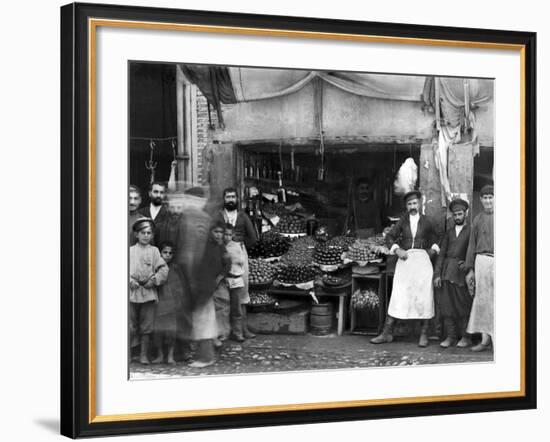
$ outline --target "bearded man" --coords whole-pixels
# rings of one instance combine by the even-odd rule
[[[240,297],[239,302],[241,306],[242,319],[237,323],[231,324],[231,332],[234,337],[240,338],[242,329],[242,337],[249,339],[255,338],[255,334],[248,329],[247,318],[247,305],[250,301],[248,290],[248,277],[249,273],[247,249],[255,245],[258,240],[257,234],[252,222],[248,216],[244,211],[238,209],[238,201],[237,190],[234,188],[226,188],[223,192],[223,207],[216,216],[216,220],[233,226],[233,241],[243,244],[245,257],[244,264],[244,274],[242,275],[245,285]],[[220,317],[218,322],[221,323],[225,321]]]
[[[164,204],[166,195],[166,183],[155,181],[149,186],[149,194],[150,204],[139,210],[140,214],[145,217],[153,220],[156,226],[153,239],[151,244],[159,244],[160,234],[164,227],[164,225],[168,219],[170,214]]]
[[[426,216],[420,214],[420,201],[422,196],[419,191],[414,190],[405,194],[404,199],[407,211],[385,237],[391,252],[399,257],[397,262],[394,275],[392,292],[385,324],[382,333],[369,342],[376,344],[393,342],[393,326],[396,319],[414,319],[421,320],[421,332],[418,345],[425,348],[428,344],[428,333],[429,319],[434,318],[434,304],[432,280],[433,276],[433,267],[430,259],[440,251],[436,241],[436,233],[433,222]]]

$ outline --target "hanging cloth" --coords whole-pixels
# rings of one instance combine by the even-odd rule
[[[177,185],[176,177],[177,165],[178,165],[176,151],[176,143],[174,139],[172,139],[171,144],[173,155],[173,159],[171,163],[171,169],[170,176],[168,182],[168,190],[171,191],[176,191]]]

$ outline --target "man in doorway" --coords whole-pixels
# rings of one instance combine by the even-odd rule
[[[480,343],[472,347],[472,351],[478,352],[487,350],[494,339],[494,228],[493,224],[494,200],[494,188],[490,184],[482,188],[480,192],[480,199],[484,210],[474,218],[471,229],[465,266],[468,270],[466,281],[471,286],[475,286],[475,293],[467,329],[468,333],[482,333],[482,339]]]
[[[244,274],[242,275],[245,286],[241,292],[242,294],[240,301],[242,313],[241,320],[239,324],[231,330],[231,335],[239,337],[241,333],[242,326],[242,336],[246,339],[251,339],[256,336],[248,329],[247,322],[247,310],[246,305],[250,300],[248,290],[248,277],[249,273],[247,249],[255,245],[258,240],[257,234],[252,222],[248,216],[244,211],[238,209],[238,202],[237,189],[230,187],[223,190],[223,207],[216,216],[216,220],[233,226],[233,242],[244,244],[244,252],[245,256],[244,263]]]
[[[422,195],[417,189],[405,194],[404,201],[406,208],[406,212],[386,236],[387,242],[391,252],[398,256],[393,282],[393,286],[385,324],[382,333],[369,342],[376,344],[393,342],[393,326],[396,319],[412,319],[421,320],[421,331],[418,345],[425,348],[428,344],[428,332],[429,320],[434,317],[433,279],[433,267],[430,259],[439,252],[434,225],[428,217],[420,214],[420,203]]]
[[[143,216],[139,211],[140,206],[142,201],[141,192],[139,188],[134,185],[130,185],[129,188],[128,206],[129,210],[129,218],[128,216],[129,226],[128,230],[129,236],[129,246],[133,245],[137,242],[137,238],[132,230],[132,227],[137,220]]]
[[[365,238],[373,236],[382,231],[381,222],[380,209],[372,197],[372,193],[369,182],[366,178],[360,178],[357,182],[355,196],[353,202],[353,208],[351,228],[354,230],[356,236]]]
[[[155,181],[149,186],[149,194],[150,204],[144,207],[140,210],[140,214],[145,217],[152,219],[155,223],[156,227],[152,244],[158,244],[160,231],[163,228],[164,224],[169,217],[169,213],[167,209],[164,205],[165,196],[166,194],[166,184],[161,182]]]
[[[441,242],[440,251],[434,271],[434,285],[437,289],[436,294],[436,301],[444,323],[446,338],[439,344],[443,349],[456,345],[460,347],[466,347],[471,345],[471,338],[466,332],[467,325],[472,303],[472,299],[467,288],[465,278],[466,267],[465,263],[470,234],[470,226],[466,221],[466,217],[469,207],[468,203],[462,199],[458,198],[451,201],[449,208],[452,213],[454,225],[446,231]],[[461,337],[459,342],[457,336]]]

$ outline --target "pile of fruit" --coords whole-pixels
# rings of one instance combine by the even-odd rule
[[[292,242],[289,251],[281,258],[281,263],[286,264],[291,264],[305,266],[309,265],[313,260],[313,252],[316,244],[315,240],[311,237],[305,236],[296,239]]]
[[[277,273],[277,266],[271,263],[265,261],[261,259],[249,259],[249,283],[253,285],[257,285],[266,284],[272,282],[275,277]]]
[[[291,234],[301,234],[306,232],[306,224],[304,218],[297,215],[288,214],[283,216],[282,217],[277,225],[277,229],[280,233]]]
[[[275,297],[269,294],[265,291],[251,291],[250,294],[250,305],[268,305],[275,304],[277,300]]]
[[[351,301],[352,306],[356,309],[373,309],[378,307],[380,300],[378,294],[371,289],[365,289],[363,290],[358,290],[353,293]]]
[[[284,204],[280,203],[272,203],[270,204],[264,204],[262,208],[262,210],[265,216],[270,217],[275,216],[275,215],[280,217],[283,216],[288,213],[288,210],[286,209]]]
[[[358,262],[371,261],[380,258],[381,248],[382,246],[374,245],[366,240],[358,240],[352,244],[347,251],[346,258],[352,261]]]
[[[264,258],[277,257],[281,256],[288,251],[291,242],[286,238],[271,231],[262,234],[258,242],[248,250],[248,253],[251,258]]]
[[[356,241],[356,238],[348,236],[336,236],[332,238],[328,241],[329,245],[342,247],[343,251],[347,251],[352,244]]]
[[[315,248],[313,257],[315,263],[322,265],[339,265],[341,262],[341,256],[343,252],[343,247],[335,245],[331,245],[327,243],[318,243]]]
[[[290,265],[281,266],[278,273],[277,278],[278,281],[287,284],[300,284],[304,283],[309,282],[315,279],[317,273],[316,269],[312,266],[302,266],[290,264]]]

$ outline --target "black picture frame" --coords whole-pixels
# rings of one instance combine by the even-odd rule
[[[111,421],[94,421],[91,414],[90,381],[90,257],[93,252],[88,236],[90,221],[89,201],[91,197],[89,175],[90,161],[88,147],[89,135],[89,34],[88,19],[93,18],[265,29],[379,36],[388,37],[513,45],[521,45],[524,58],[524,158],[525,244],[536,244],[536,33],[525,32],[337,20],[169,9],[74,3],[61,7],[61,434],[72,438],[109,435],[310,423],[507,410],[536,408],[536,247],[525,247],[523,289],[525,294],[524,341],[524,395],[467,400],[330,408],[314,410],[295,410],[211,416],[159,418]]]

